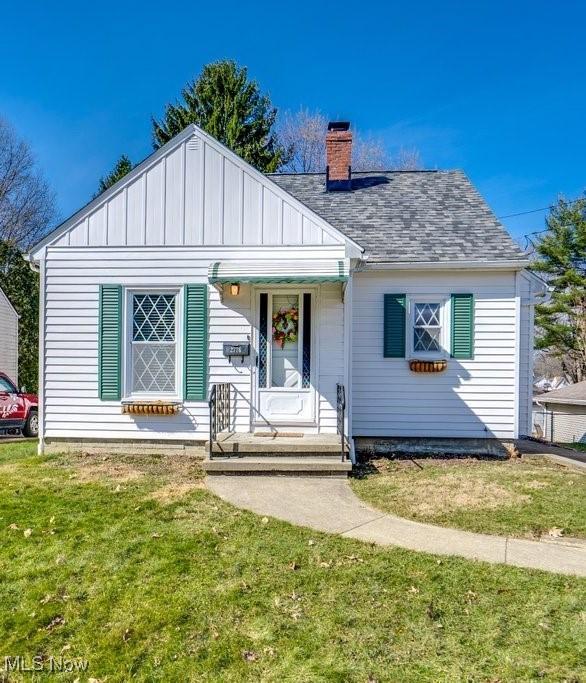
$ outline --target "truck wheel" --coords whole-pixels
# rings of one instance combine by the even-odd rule
[[[27,437],[37,437],[39,432],[39,427],[38,412],[30,410],[27,420],[23,429],[23,434]]]

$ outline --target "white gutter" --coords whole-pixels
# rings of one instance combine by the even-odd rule
[[[381,270],[466,270],[470,269],[485,270],[521,270],[525,268],[529,265],[530,261],[523,259],[518,260],[502,261],[453,261],[431,262],[372,262],[364,261],[358,270],[372,270],[376,271]]]
[[[535,398],[536,402],[541,405],[559,404],[568,405],[586,405],[586,400],[579,399],[575,399],[551,398],[547,398],[546,394],[543,398]]]

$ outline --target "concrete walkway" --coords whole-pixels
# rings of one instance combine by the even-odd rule
[[[529,440],[530,439],[523,439],[518,442],[518,449],[523,455],[530,456],[536,455],[546,457],[551,460],[567,466],[573,466],[582,469],[586,469],[586,453],[575,450]]]
[[[262,515],[271,516],[294,524],[382,545],[390,545],[437,554],[462,556],[466,558],[586,577],[586,542],[557,539],[550,541],[534,541],[473,533],[414,522],[377,511],[364,504],[353,492],[345,479],[321,477],[251,476],[212,476],[207,478],[207,487],[229,503]]]

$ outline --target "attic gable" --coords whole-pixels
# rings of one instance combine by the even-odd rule
[[[37,259],[44,246],[198,246],[281,245],[285,246],[350,244],[357,253],[360,248],[295,198],[193,124],[152,155],[121,180],[69,219],[37,245],[30,254]]]

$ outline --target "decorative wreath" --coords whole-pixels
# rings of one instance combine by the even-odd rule
[[[293,305],[289,308],[285,307],[281,307],[278,312],[274,313],[272,317],[272,329],[273,339],[282,349],[288,343],[292,343],[297,342],[299,313],[297,307]]]

